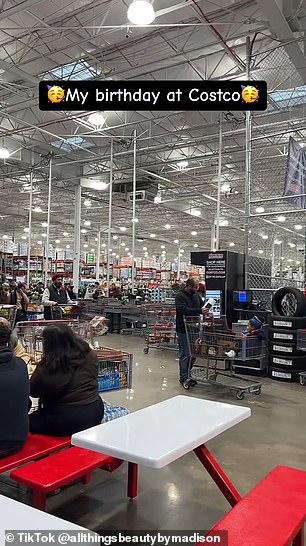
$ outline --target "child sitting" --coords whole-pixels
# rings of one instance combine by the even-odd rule
[[[245,332],[244,330],[241,334],[245,337],[255,336],[258,340],[262,340],[261,341],[265,339],[265,336],[262,330],[263,326],[263,324],[259,318],[255,316],[251,319],[250,319]]]

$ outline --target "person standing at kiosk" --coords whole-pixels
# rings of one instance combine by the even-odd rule
[[[62,287],[63,283],[63,278],[62,274],[56,274],[52,276],[52,284],[45,289],[42,298],[42,303],[44,306],[44,316],[45,320],[61,319],[62,314],[59,305],[69,305],[73,304],[65,288]]]
[[[179,382],[183,385],[187,380],[190,386],[194,386],[198,383],[193,379],[189,379],[192,363],[184,321],[184,316],[195,316],[199,315],[203,312],[204,302],[198,292],[199,280],[190,277],[186,282],[185,288],[184,288],[178,292],[175,298],[176,312],[176,327],[179,349]]]

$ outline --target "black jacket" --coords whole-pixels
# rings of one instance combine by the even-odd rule
[[[60,370],[53,373],[46,371],[43,366],[39,364],[33,374],[30,383],[31,396],[35,398],[40,398],[44,407],[50,407],[66,405],[83,406],[94,402],[99,399],[98,384],[98,362],[96,356],[93,351],[84,365],[75,370],[71,369],[66,374]]]
[[[193,316],[200,315],[204,302],[198,293],[189,294],[187,290],[183,289],[178,292],[175,298],[176,310],[176,331],[179,333],[185,333],[184,316]]]
[[[27,369],[25,362],[21,359],[14,356],[12,352],[7,348],[2,348],[0,351],[0,451],[2,443],[26,442],[29,429],[28,409],[29,395],[29,381]]]

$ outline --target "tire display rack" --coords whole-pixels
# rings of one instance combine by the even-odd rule
[[[271,379],[282,381],[306,383],[306,301],[304,294],[297,289],[284,287],[276,292],[273,297],[272,306],[272,313],[269,319],[268,345],[269,353],[269,363],[268,374]],[[305,335],[300,333],[304,331]]]

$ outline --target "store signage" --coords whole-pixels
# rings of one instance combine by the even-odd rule
[[[205,276],[206,280],[213,279],[226,279],[226,260],[224,254],[209,254],[208,259],[206,262],[205,271]]]

